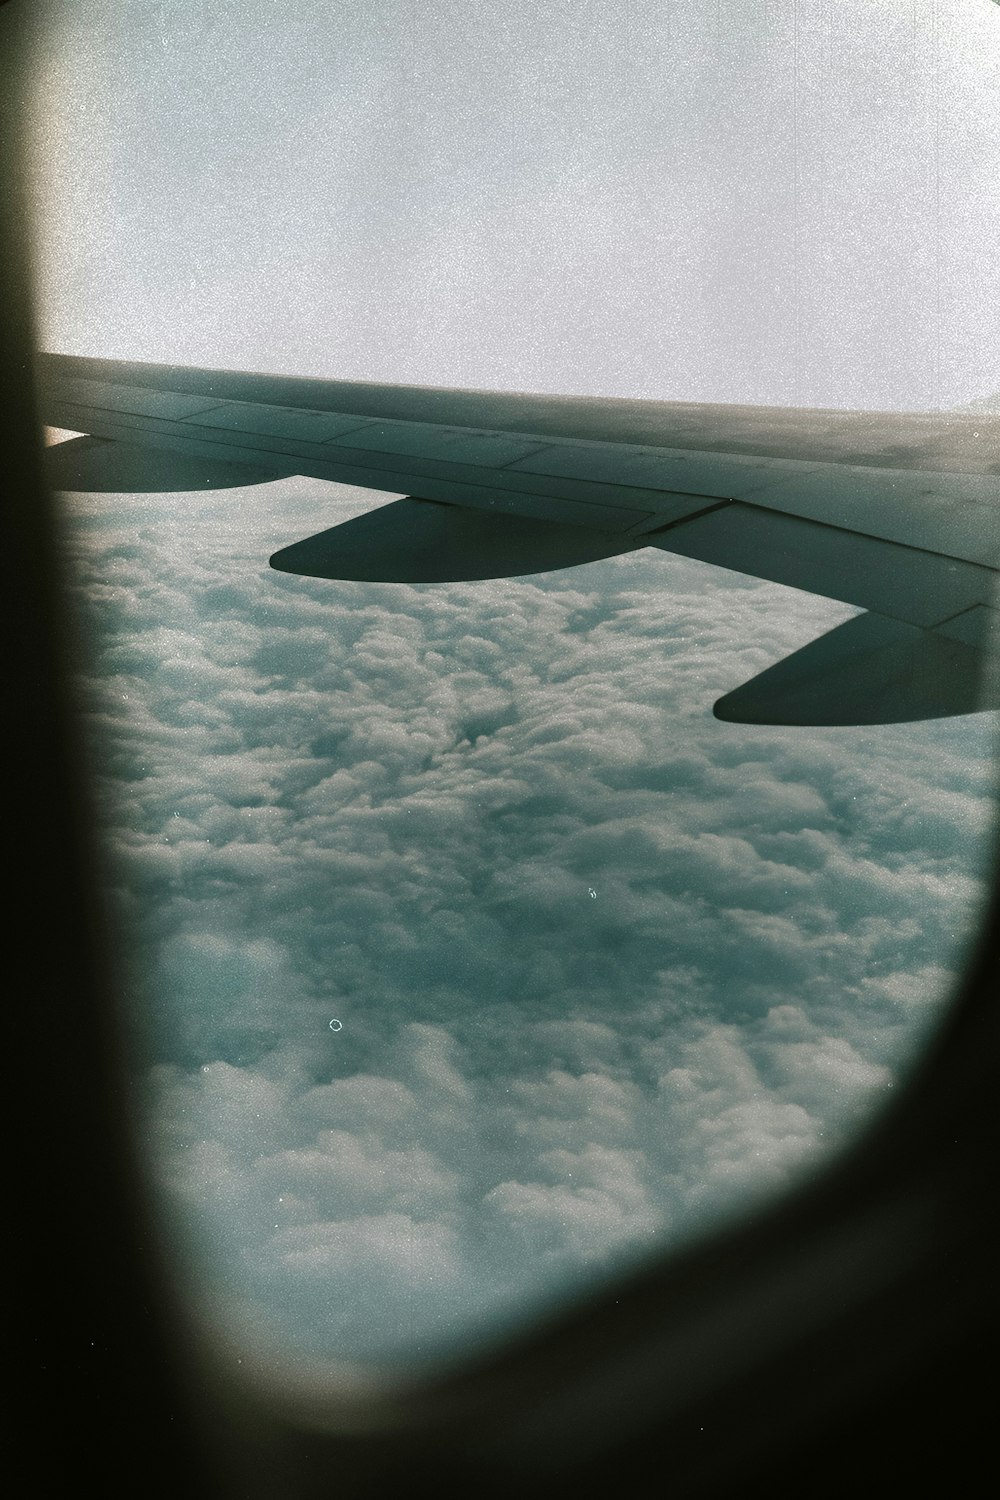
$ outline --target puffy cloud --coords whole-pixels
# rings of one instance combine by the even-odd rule
[[[538,1165],[550,1180],[526,1182],[510,1180],[498,1183],[484,1198],[484,1207],[493,1210],[504,1232],[510,1234],[525,1256],[555,1261],[561,1271],[567,1259],[585,1263],[606,1260],[610,1251],[652,1236],[663,1225],[660,1207],[642,1179],[645,1164],[640,1153],[613,1150],[591,1143],[581,1151],[553,1150],[540,1154]]]
[[[760,1192],[778,1190],[850,1136],[904,1068],[939,1010],[975,911],[992,828],[992,727],[987,717],[850,731],[722,725],[707,712],[715,696],[846,616],[846,609],[649,551],[538,578],[440,586],[337,584],[268,573],[261,560],[276,546],[369,507],[373,496],[291,481],[221,494],[74,499],[70,538],[90,656],[81,674],[114,887],[148,1054],[146,1139],[157,1173],[199,1247],[210,1284],[318,1351],[385,1357],[457,1339],[735,1211]]]

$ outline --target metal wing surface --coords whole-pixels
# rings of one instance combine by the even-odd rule
[[[242,484],[296,473],[408,497],[282,549],[270,561],[279,570],[321,577],[430,582],[537,573],[651,545],[852,604],[866,611],[719,700],[718,717],[761,723],[875,723],[1000,707],[985,648],[994,621],[1000,553],[1000,416],[985,414],[901,414],[726,406],[449,390],[282,377],[48,355],[40,356],[39,385],[44,421],[88,436],[50,449],[55,486],[91,490],[174,490]]]

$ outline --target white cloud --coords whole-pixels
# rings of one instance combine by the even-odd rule
[[[133,514],[80,501],[73,543],[94,654],[80,691],[92,719],[112,875],[154,1063],[148,1078],[150,1149],[171,1195],[198,1224],[211,1279],[227,1295],[254,1302],[308,1346],[364,1355],[452,1337],[728,1213],[764,1190],[778,1190],[851,1133],[901,1070],[933,1020],[975,905],[992,812],[987,720],[857,730],[780,730],[720,724],[707,713],[715,695],[844,616],[842,609],[659,555],[636,554],[562,575],[443,587],[339,585],[266,574],[240,528],[246,514],[278,516],[289,541],[365,503],[331,486],[322,518],[308,484],[217,495],[144,499]]]
[[[642,1181],[642,1155],[590,1144],[580,1151],[552,1150],[542,1153],[538,1163],[549,1178],[548,1182],[505,1180],[485,1195],[484,1204],[501,1221],[502,1231],[512,1234],[526,1256],[554,1261],[564,1276],[566,1262],[599,1262],[607,1259],[609,1252],[649,1240],[663,1225],[662,1209]]]

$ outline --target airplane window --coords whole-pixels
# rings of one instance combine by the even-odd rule
[[[746,724],[713,718],[714,701],[858,613],[860,606],[650,546],[559,570],[442,583],[337,581],[269,570],[273,552],[397,496],[301,475],[219,487],[87,489],[86,474],[65,499],[65,537],[87,657],[79,677],[134,1019],[139,1128],[178,1248],[214,1314],[250,1336],[327,1358],[398,1365],[452,1356],[759,1202],[830,1159],[901,1086],[945,1007],[977,922],[994,849],[996,714],[964,712],[900,723]],[[996,433],[1000,315],[993,296],[999,85],[996,7],[929,3],[726,11],[705,3],[460,7],[266,5],[247,0],[228,8],[51,4],[39,48],[36,156],[43,347],[71,355],[359,381],[788,408],[961,412],[973,445]]]

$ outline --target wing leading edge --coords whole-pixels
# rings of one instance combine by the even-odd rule
[[[88,436],[50,449],[54,486],[101,491],[212,488],[301,474],[408,497],[277,551],[272,566],[316,577],[428,582],[518,575],[565,567],[650,545],[853,604],[867,611],[718,701],[718,717],[749,722],[826,724],[892,722],[1000,707],[986,644],[993,627],[1000,548],[1000,417],[979,414],[950,416],[805,411],[467,392],[298,379],[42,355],[39,382],[44,421]]]

